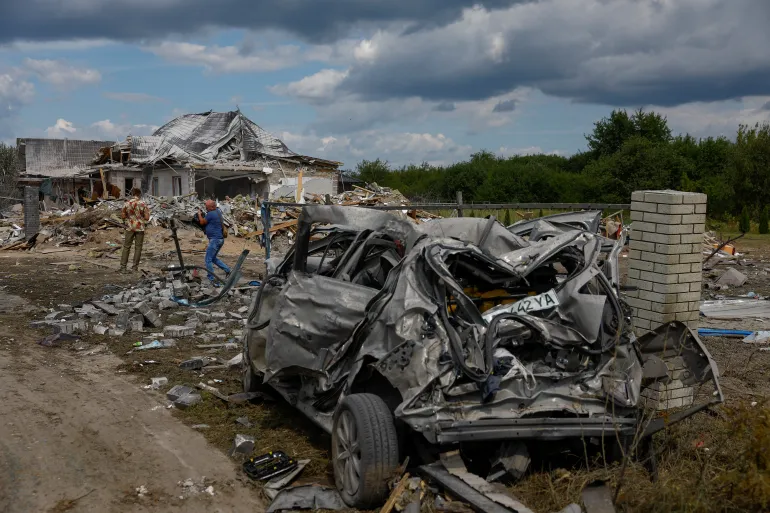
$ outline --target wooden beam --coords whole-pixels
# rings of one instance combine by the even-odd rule
[[[272,233],[280,230],[289,228],[297,225],[298,221],[297,219],[292,219],[292,220],[282,223],[277,224],[273,226],[271,226],[269,232]],[[247,237],[263,235],[264,231],[265,230],[258,230],[260,231],[251,232],[245,236]]]
[[[101,180],[103,188],[103,199],[108,199],[108,192],[107,190],[105,177],[103,169],[100,166],[99,170],[101,178]]]

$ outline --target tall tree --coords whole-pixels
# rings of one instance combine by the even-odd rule
[[[641,107],[631,115],[625,110],[613,110],[609,117],[601,119],[595,123],[593,132],[586,136],[589,149],[593,154],[595,158],[615,154],[630,139],[634,137],[640,137],[655,143],[668,143],[671,139],[671,131],[668,126],[666,118],[654,112],[645,112]]]

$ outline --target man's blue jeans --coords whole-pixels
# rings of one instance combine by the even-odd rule
[[[214,270],[213,265],[216,264],[216,266],[223,270],[228,274],[230,273],[230,268],[223,262],[217,256],[224,243],[224,239],[218,238],[220,239],[210,239],[206,250],[205,259],[205,264],[206,268],[209,272],[208,277],[210,281],[214,282],[214,278],[213,274]]]

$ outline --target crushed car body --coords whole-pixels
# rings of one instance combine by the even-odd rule
[[[378,396],[393,417],[385,420],[422,435],[427,443],[436,445],[513,440],[549,440],[637,433],[644,422],[648,434],[664,427],[643,414],[660,406],[671,383],[678,383],[678,397],[691,393],[692,402],[675,417],[678,421],[722,399],[717,368],[695,333],[680,323],[671,323],[638,340],[633,333],[630,310],[622,301],[617,260],[625,240],[608,240],[597,233],[600,215],[577,215],[557,223],[537,219],[524,229],[506,228],[494,219],[448,218],[415,225],[387,213],[353,207],[321,206],[305,208],[300,216],[296,244],[282,261],[270,263],[270,274],[252,301],[245,347],[244,388],[254,388],[259,380],[275,388],[291,403],[332,434],[333,444],[349,435],[342,426],[352,395]],[[342,491],[354,477],[354,470],[335,466],[335,476]],[[359,478],[357,496],[350,487],[343,497],[349,505],[362,506]],[[695,388],[710,387],[704,396]]]

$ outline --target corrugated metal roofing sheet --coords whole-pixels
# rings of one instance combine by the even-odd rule
[[[139,164],[151,164],[163,159],[172,158],[178,161],[200,163],[221,160],[238,160],[240,156],[240,141],[244,140],[243,147],[247,153],[247,159],[252,160],[259,155],[277,158],[291,158],[300,156],[292,151],[281,141],[238,112],[234,111],[221,113],[212,112],[184,115],[176,118],[158,129],[151,137],[132,137],[131,162]]]

